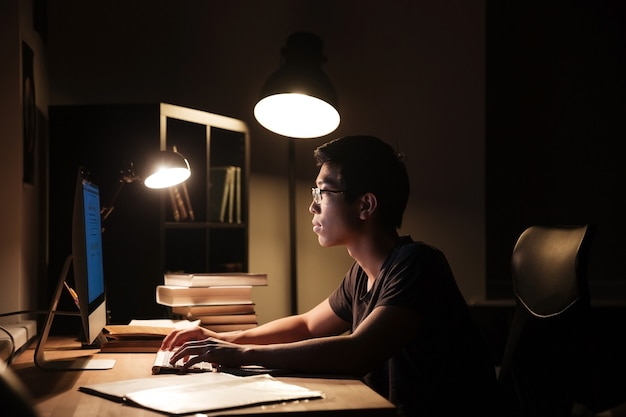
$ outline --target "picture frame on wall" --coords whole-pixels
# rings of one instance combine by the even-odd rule
[[[35,153],[37,138],[37,111],[35,97],[34,66],[34,52],[24,41],[22,44],[22,68],[23,130],[23,183],[33,185],[35,172]]]

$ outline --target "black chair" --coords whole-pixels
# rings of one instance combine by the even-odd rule
[[[588,330],[590,315],[590,298],[587,279],[587,260],[594,230],[590,225],[577,226],[531,226],[519,236],[512,254],[512,276],[516,305],[498,376],[498,380],[507,415],[541,417],[571,416],[575,404],[585,404],[590,402],[591,360]]]

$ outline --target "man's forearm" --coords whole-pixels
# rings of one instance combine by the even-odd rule
[[[369,368],[369,362],[367,358],[367,352],[356,351],[354,340],[348,335],[343,335],[311,339],[289,343],[284,343],[269,345],[253,345],[245,346],[243,353],[246,361],[269,368],[276,368],[287,369],[299,372],[312,373],[345,374],[345,375],[362,376]]]
[[[282,318],[266,323],[257,327],[240,332],[224,335],[223,340],[234,343],[241,344],[257,344],[261,345],[279,343],[287,343],[310,338],[311,336],[301,316],[295,315]]]

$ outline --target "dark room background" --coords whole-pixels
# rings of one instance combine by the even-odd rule
[[[509,254],[519,232],[531,224],[579,224],[594,223],[597,227],[590,263],[591,293],[595,299],[626,299],[625,274],[621,259],[626,251],[626,200],[623,195],[626,183],[626,167],[621,147],[626,135],[626,3],[622,1],[605,1],[487,2],[486,51],[486,212],[487,297],[510,296]]]

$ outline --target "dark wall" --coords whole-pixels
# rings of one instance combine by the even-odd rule
[[[150,150],[159,150],[159,104],[149,105],[86,106],[50,106],[50,160],[49,181],[50,221],[49,244],[49,294],[54,290],[64,259],[71,251],[71,221],[74,189],[78,167],[83,166],[91,172],[100,187],[102,206],[114,205],[114,210],[103,224],[105,230],[103,234],[104,270],[106,278],[107,304],[113,324],[125,324],[135,318],[165,317],[166,312],[155,301],[154,289],[162,280],[162,271],[160,245],[160,231],[162,190],[150,190],[138,182],[124,185],[115,199],[120,182],[120,172],[129,169],[131,163],[141,168],[142,156]],[[64,330],[73,331],[71,325],[67,323]],[[63,302],[68,303],[70,297],[64,297]]]
[[[511,295],[510,254],[518,235],[531,224],[572,224],[595,223],[598,227],[592,250],[590,269],[592,298],[626,298],[626,273],[620,261],[626,250],[626,241],[622,236],[626,231],[626,206],[624,197],[626,170],[621,149],[626,138],[626,2],[620,0],[576,1],[488,2],[486,22],[486,140],[487,296],[493,298]]]

